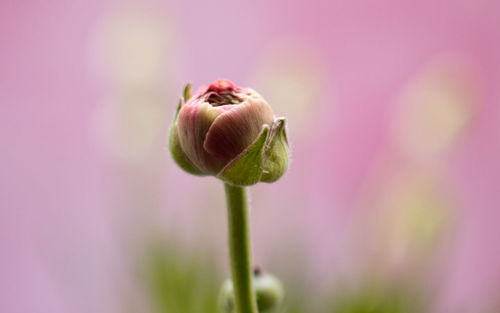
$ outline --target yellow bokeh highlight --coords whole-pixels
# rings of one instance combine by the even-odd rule
[[[403,93],[398,104],[393,131],[393,135],[397,146],[405,156],[418,162],[425,162],[438,160],[444,156],[458,139],[470,122],[477,108],[478,101],[477,84],[472,66],[459,57],[442,57],[432,62],[419,73],[409,84]]]
[[[320,111],[317,101],[323,93],[325,72],[324,74],[324,66],[317,52],[313,48],[297,42],[290,42],[275,45],[268,49],[264,54],[253,76],[253,88],[259,91],[272,106],[277,115],[286,114],[287,119],[293,124],[295,130],[301,127],[305,127],[313,116],[313,113]]]

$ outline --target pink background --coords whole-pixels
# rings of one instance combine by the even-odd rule
[[[253,233],[256,259],[271,265],[282,250],[302,247],[305,268],[324,283],[363,267],[367,254],[399,245],[399,235],[389,235],[388,243],[377,236],[392,221],[382,215],[387,203],[399,203],[400,189],[416,181],[444,202],[448,233],[427,283],[429,288],[439,288],[435,312],[480,312],[497,299],[500,282],[500,162],[500,2],[490,1],[229,1],[113,2],[91,1],[1,1],[0,12],[0,312],[124,312],[126,295],[134,294],[134,282],[127,259],[152,233],[174,235],[187,245],[215,250],[225,260],[225,226],[222,188],[214,179],[190,177],[176,168],[165,149],[166,134],[181,87],[189,79],[196,86],[224,77],[262,92],[279,115],[288,116],[293,160],[289,173],[278,183],[253,188]]]

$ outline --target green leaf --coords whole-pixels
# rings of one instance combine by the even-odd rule
[[[278,118],[272,127],[271,131],[265,150],[265,157],[263,165],[263,173],[261,181],[271,183],[277,181],[285,173],[288,168],[289,160],[289,149],[285,126],[286,122],[286,118]]]
[[[217,293],[220,279],[217,270],[216,264],[212,255],[208,255],[197,251],[189,252],[185,248],[170,242],[158,241],[154,240],[138,258],[138,277],[142,280],[140,286],[144,286],[147,300],[151,301],[148,312],[155,313],[218,313],[217,306]]]
[[[263,170],[262,166],[263,162],[263,156],[266,143],[269,132],[269,125],[264,125],[257,139],[246,149],[225,166],[217,176],[229,184],[240,186],[247,186],[255,184],[260,180]]]
[[[184,103],[186,102],[191,98],[192,94],[192,85],[189,81],[185,86],[183,91],[183,95]]]

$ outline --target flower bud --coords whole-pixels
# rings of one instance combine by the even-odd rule
[[[260,313],[272,312],[278,308],[283,300],[284,296],[284,290],[282,285],[279,280],[272,275],[267,273],[263,273],[256,269],[254,272],[254,284],[253,284],[255,292],[258,311]],[[229,279],[223,283],[219,297],[219,305],[221,309],[221,312],[228,313],[235,313],[234,308],[234,290],[232,281]]]
[[[273,182],[279,179],[288,168],[289,152],[284,118],[276,118],[269,104],[254,90],[238,87],[229,81],[220,79],[207,86],[202,86],[191,98],[191,85],[187,85],[178,106],[174,121],[170,131],[169,145],[172,156],[180,167],[191,174],[203,176],[209,175],[218,177],[228,183],[243,186],[255,184],[260,181]]]

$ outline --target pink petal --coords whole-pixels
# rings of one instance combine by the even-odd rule
[[[217,117],[210,128],[206,136],[204,143],[204,149],[214,156],[227,162],[232,159],[240,153],[254,141],[260,132],[264,124],[272,125],[274,121],[274,115],[271,108],[262,98],[258,99],[253,97],[240,104],[231,106],[231,110],[226,111]]]
[[[188,158],[199,168],[208,174],[215,174],[224,166],[224,162],[207,153],[203,147],[205,137],[210,127],[216,118],[225,111],[211,106],[207,103],[194,103],[184,105],[180,110],[177,122],[179,140],[182,148]]]

